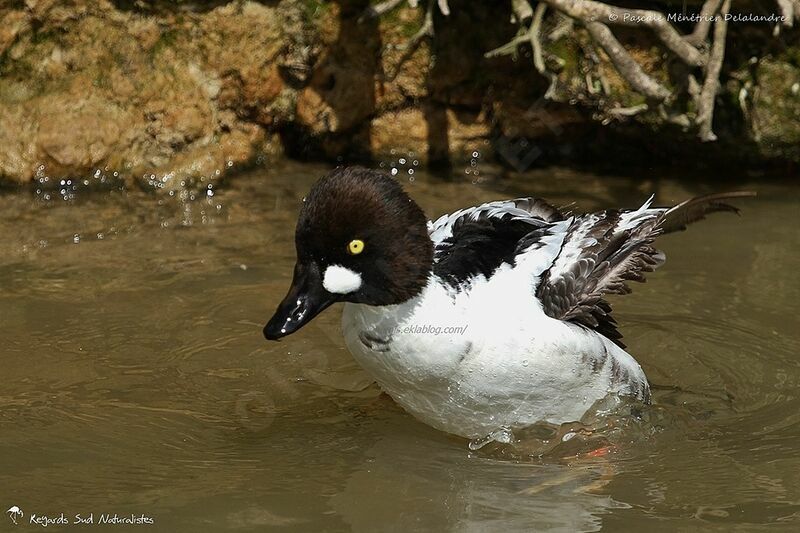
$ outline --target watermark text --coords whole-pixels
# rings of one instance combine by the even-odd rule
[[[463,335],[466,331],[468,327],[467,325],[459,326],[445,326],[429,324],[412,324],[408,325],[398,326],[393,329],[392,333],[395,334],[431,335],[452,334]]]

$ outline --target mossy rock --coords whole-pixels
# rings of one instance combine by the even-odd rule
[[[753,135],[763,156],[794,160],[800,159],[800,68],[791,64],[772,60],[765,60],[759,66],[757,71],[758,89],[755,93],[753,103]]]

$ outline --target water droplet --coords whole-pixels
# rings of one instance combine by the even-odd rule
[[[528,360],[523,360],[522,362],[522,366],[525,367],[529,366],[528,365]]]
[[[504,444],[509,444],[515,440],[514,436],[510,429],[502,427],[486,436],[486,437],[474,439],[468,445],[470,450],[474,451],[478,450],[492,442],[498,442]]]

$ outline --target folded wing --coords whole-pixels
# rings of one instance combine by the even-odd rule
[[[434,274],[451,286],[457,287],[479,275],[489,278],[502,263],[513,263],[519,244],[525,237],[545,228],[555,221],[562,220],[563,216],[559,210],[539,199],[529,198],[521,198],[513,200],[491,202],[443,216],[429,224],[429,233],[434,245]]]

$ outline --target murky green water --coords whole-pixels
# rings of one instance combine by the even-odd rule
[[[138,529],[165,531],[336,531],[647,530],[651,531],[796,529],[800,527],[800,315],[798,187],[741,183],[759,190],[760,197],[743,205],[743,217],[720,215],[661,241],[669,262],[631,295],[613,300],[628,344],[655,385],[655,405],[642,414],[643,420],[613,429],[615,452],[599,458],[548,456],[523,459],[496,451],[471,452],[466,441],[430,430],[407,415],[370,384],[345,351],[338,328],[339,309],[331,309],[299,333],[279,343],[266,343],[260,330],[289,284],[293,260],[293,225],[299,201],[323,167],[297,165],[251,172],[210,197],[163,199],[114,189],[62,199],[60,192],[0,194],[0,506],[24,511],[19,530],[39,529],[28,523],[31,514],[54,516],[148,515],[156,524]],[[421,171],[406,186],[431,216],[486,200],[532,194],[583,209],[639,204],[653,190],[664,205],[722,187],[688,179],[683,185],[661,177],[638,181],[565,172],[538,172],[516,179],[436,183]],[[6,516],[0,516],[3,532],[14,527]]]

